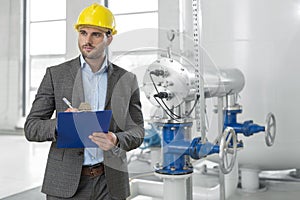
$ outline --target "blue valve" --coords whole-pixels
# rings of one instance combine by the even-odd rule
[[[265,127],[257,124],[253,123],[253,120],[249,120],[244,122],[245,123],[238,123],[237,120],[237,114],[241,113],[243,111],[240,109],[236,109],[238,110],[226,110],[225,113],[224,125],[224,129],[227,127],[232,127],[238,135],[239,132],[248,137],[256,133],[260,132],[265,131]]]
[[[220,149],[218,144],[215,145],[207,141],[207,142],[203,143],[200,137],[195,138],[191,141],[184,138],[184,130],[187,128],[192,126],[192,123],[184,123],[178,124],[166,123],[161,125],[163,128],[163,140],[162,144],[163,158],[162,168],[156,170],[157,173],[172,175],[176,175],[192,173],[193,169],[191,165],[187,162],[185,156],[189,156],[195,159],[200,159],[207,156],[215,153],[219,153]]]

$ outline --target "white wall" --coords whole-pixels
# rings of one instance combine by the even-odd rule
[[[21,45],[20,41],[21,19],[21,0],[1,0],[0,13],[0,25],[1,29],[0,36],[1,40],[0,57],[0,65],[1,69],[0,78],[0,129],[13,129],[15,126],[19,118],[21,109],[21,83],[22,79],[21,74],[21,61],[20,57]]]

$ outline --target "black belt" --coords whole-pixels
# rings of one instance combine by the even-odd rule
[[[81,175],[84,176],[88,176],[93,177],[102,176],[100,175],[104,174],[104,167],[103,163],[98,163],[100,164],[96,164],[91,166],[83,166],[82,168]]]

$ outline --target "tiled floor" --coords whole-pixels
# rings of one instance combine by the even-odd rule
[[[42,143],[28,142],[23,135],[14,135],[10,136],[6,135],[0,135],[0,176],[0,199],[29,189],[34,188],[41,185],[43,177],[46,161],[47,156],[50,143]]]
[[[13,135],[9,136],[0,134],[0,152],[1,150],[0,159],[0,199],[35,188],[41,185],[42,181],[49,147],[50,143],[40,143],[28,142],[23,135]],[[288,180],[289,181],[272,180],[274,181],[266,181],[267,188],[266,190],[254,193],[247,193],[241,190],[237,190],[236,192],[229,200],[285,200],[300,200],[300,182]],[[139,160],[134,160],[130,163],[129,168],[132,172],[139,174],[140,173],[147,173],[151,172],[151,168],[149,164],[143,161],[148,161],[148,157],[143,157]],[[134,198],[143,200],[150,199],[154,200],[154,198],[143,196]],[[20,199],[19,195],[8,198],[11,200],[15,200]],[[39,189],[32,190],[32,191],[40,194],[35,196],[41,196]],[[277,178],[278,174],[272,178]],[[34,198],[30,198],[27,200],[31,200]]]

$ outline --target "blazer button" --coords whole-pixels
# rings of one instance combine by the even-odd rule
[[[83,151],[79,151],[78,154],[80,156],[84,154],[84,152]]]

